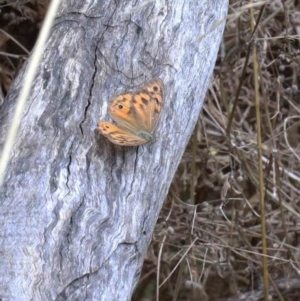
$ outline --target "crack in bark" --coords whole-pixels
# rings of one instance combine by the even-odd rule
[[[91,85],[89,89],[89,95],[87,103],[84,110],[84,117],[79,126],[82,136],[84,136],[83,127],[83,123],[86,121],[87,117],[87,113],[89,108],[91,104],[92,92],[94,87],[96,74],[97,72],[97,52],[98,46],[96,46],[94,56],[94,71],[92,75],[92,81]]]
[[[69,157],[67,158],[69,158],[66,169],[67,170],[67,174],[66,185],[69,191],[70,191],[70,188],[68,184],[69,184],[69,178],[71,174],[70,167],[72,163],[72,151],[73,143],[72,141],[69,151],[70,149]]]
[[[109,24],[114,15],[117,8],[117,5],[111,16],[109,17],[108,22],[108,26],[106,26],[106,28],[103,32],[99,40],[98,42],[97,40],[96,46],[94,50],[94,61],[93,63],[94,67],[94,71],[92,75],[92,81],[91,86],[89,90],[89,95],[88,99],[87,104],[85,107],[84,113],[84,117],[79,126],[82,136],[84,136],[83,128],[83,124],[87,118],[87,113],[91,103],[92,94],[95,83],[95,78],[98,70],[97,66],[97,62],[98,58],[97,51],[101,52],[98,46],[99,43],[103,37],[109,26]],[[86,17],[84,14],[83,15]]]
[[[63,288],[62,290],[57,296],[54,300],[57,301],[69,300],[67,299],[77,290],[84,286],[87,287],[87,286],[89,282],[89,277],[93,274],[97,273],[98,271],[99,270],[96,271],[91,273],[87,273],[81,276],[74,279]]]

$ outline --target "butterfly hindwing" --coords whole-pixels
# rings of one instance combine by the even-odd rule
[[[135,135],[131,132],[129,132],[109,122],[103,121],[98,124],[98,128],[100,132],[112,142],[115,144],[121,145],[134,146],[144,144],[150,141],[146,139]]]

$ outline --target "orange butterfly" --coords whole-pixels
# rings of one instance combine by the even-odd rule
[[[132,93],[130,92],[117,96],[112,102],[109,108],[109,113],[115,124],[105,121],[99,122],[98,127],[99,131],[112,142],[119,145],[130,146],[142,145],[153,139],[153,133],[156,127],[164,102],[163,95],[164,89],[162,79],[157,78],[148,82],[137,91]]]

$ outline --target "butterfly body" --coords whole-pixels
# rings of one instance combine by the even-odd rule
[[[98,125],[99,131],[111,141],[115,144],[122,145],[132,146],[144,144],[152,140],[153,138],[153,133],[156,127],[161,111],[163,104],[163,82],[159,79],[153,79],[147,83],[140,89],[135,92],[122,94],[116,97],[112,102],[109,108],[109,113],[115,124],[105,121],[101,121]]]

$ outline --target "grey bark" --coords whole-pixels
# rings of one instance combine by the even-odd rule
[[[140,1],[134,6],[133,1],[85,1],[75,0],[63,2],[44,52],[43,59],[40,66],[13,150],[4,185],[0,190],[0,297],[2,301],[27,300],[130,300],[139,276],[157,218],[175,172],[198,117],[214,66],[223,31],[228,5],[227,0]],[[112,144],[97,132],[96,127],[98,121],[106,117],[108,104],[114,96],[157,76],[163,80],[165,85],[165,105],[155,135],[155,141],[140,147],[120,147]],[[23,79],[25,66],[15,81],[12,90],[0,110],[0,142],[1,150],[15,105],[15,101]]]

